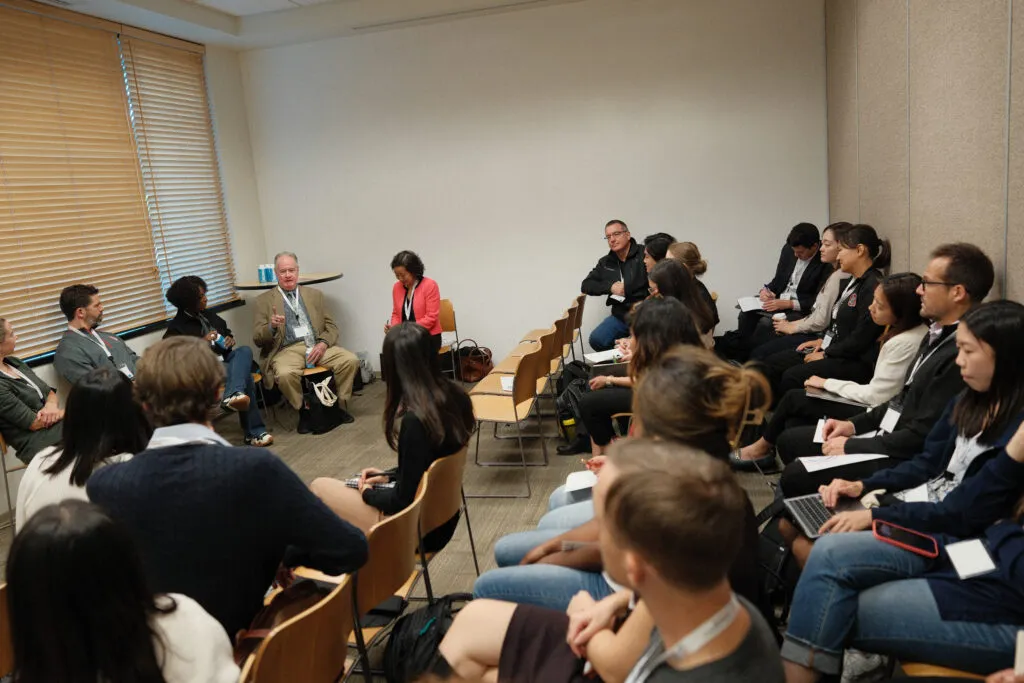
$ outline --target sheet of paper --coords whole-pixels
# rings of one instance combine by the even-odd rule
[[[1024,630],[1019,630],[1017,633],[1014,672],[1018,676],[1024,676]]]
[[[507,392],[513,392],[514,375],[502,375],[500,378],[501,387],[502,391]]]
[[[615,362],[621,358],[621,352],[617,349],[610,349],[610,350],[598,352],[593,352],[588,354],[584,354],[585,359],[592,364]]]
[[[566,491],[573,492],[593,488],[597,481],[597,475],[588,470],[584,470],[571,473],[567,476],[565,486]]]
[[[813,440],[814,443],[824,443],[823,431],[825,423],[825,419],[819,419],[816,428]]]
[[[816,472],[850,464],[878,459],[887,458],[885,454],[853,454],[851,455],[819,456],[802,457],[798,458],[804,465],[808,473]]]
[[[620,295],[610,295],[609,298],[620,303],[625,301],[625,297]]]
[[[900,498],[905,502],[929,502],[929,495],[928,484],[926,483],[902,492],[901,493]]]
[[[740,297],[737,302],[742,312],[746,312],[759,310],[763,310],[763,304],[757,295],[752,297]]]
[[[961,579],[967,579],[994,571],[996,567],[985,547],[978,538],[946,545],[945,549],[956,571]]]

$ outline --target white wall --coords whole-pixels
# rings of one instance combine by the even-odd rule
[[[735,324],[730,307],[738,295],[755,292],[771,273],[787,229],[801,219],[823,224],[827,216],[824,20],[822,0],[589,0],[575,4],[243,53],[242,63],[267,251],[295,250],[305,270],[342,269],[345,279],[324,286],[338,316],[344,346],[377,354],[390,308],[390,257],[402,248],[417,250],[456,308],[461,333],[503,354],[529,329],[550,323],[578,292],[580,282],[606,248],[601,241],[605,221],[616,216],[628,221],[636,238],[658,230],[698,242],[711,266],[705,282],[721,295],[723,320]],[[603,300],[590,299],[585,332],[604,315]]]

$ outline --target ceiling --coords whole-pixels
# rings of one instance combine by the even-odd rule
[[[237,17],[293,9],[299,7],[329,2],[333,0],[185,0],[191,3],[201,5]]]

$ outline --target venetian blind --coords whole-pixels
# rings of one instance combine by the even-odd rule
[[[131,125],[116,34],[0,5],[0,255],[0,316],[9,319],[20,337],[16,355],[24,357],[53,348],[66,323],[58,308],[59,292],[65,285],[83,281],[100,287],[106,310],[104,330],[116,331],[167,318]]]
[[[152,223],[157,259],[165,287],[180,276],[198,275],[206,281],[210,306],[238,298],[233,288],[234,274],[205,81],[203,55],[134,38],[122,37],[120,41],[132,119],[147,202]]]

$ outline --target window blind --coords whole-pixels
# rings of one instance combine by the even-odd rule
[[[238,298],[232,286],[235,280],[206,88],[203,55],[134,38],[121,36],[120,42],[131,115],[147,203],[153,229],[156,256],[164,287],[183,275],[200,275],[207,283],[209,305],[223,303]]]
[[[59,291],[68,284],[84,281],[100,287],[106,308],[104,329],[117,331],[166,318],[138,160],[127,111],[127,100],[115,33],[0,6],[0,254],[0,316],[9,319],[20,337],[15,355],[24,357],[52,349],[67,324],[58,307]]]

